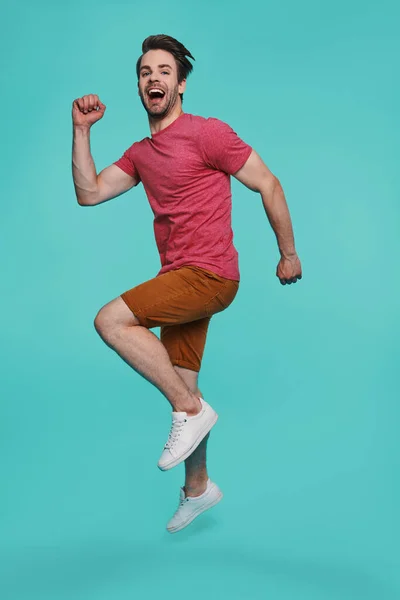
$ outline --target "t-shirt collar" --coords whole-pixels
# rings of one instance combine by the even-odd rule
[[[168,130],[175,124],[182,119],[183,116],[187,114],[188,113],[181,113],[178,117],[167,126],[163,129],[159,131],[152,134],[151,133],[150,139],[152,139],[159,136]]]

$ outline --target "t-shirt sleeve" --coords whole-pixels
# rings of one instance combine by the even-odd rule
[[[208,118],[201,129],[200,136],[200,143],[204,159],[207,165],[215,169],[220,170],[232,175],[242,168],[252,152],[252,147],[243,141],[229,125],[215,118]]]
[[[129,147],[124,153],[118,160],[113,163],[124,171],[124,172],[140,181],[140,177],[132,159],[132,151]]]

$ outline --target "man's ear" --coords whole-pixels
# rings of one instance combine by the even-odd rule
[[[184,79],[179,85],[179,94],[183,94],[185,92],[186,88],[186,79]]]

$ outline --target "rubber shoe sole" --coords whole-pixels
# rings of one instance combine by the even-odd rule
[[[223,494],[220,490],[218,496],[208,503],[204,504],[204,505],[196,510],[184,521],[181,524],[174,527],[167,528],[168,533],[175,533],[180,531],[186,527],[196,519],[199,515],[213,507],[221,501],[223,497]]]

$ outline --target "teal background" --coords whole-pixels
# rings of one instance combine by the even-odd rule
[[[400,597],[399,556],[399,317],[399,76],[399,4],[390,1],[282,2],[138,2],[30,3],[26,1],[4,7],[1,43],[2,120],[1,267],[0,597],[4,600],[122,600],[140,598],[319,600],[394,600]],[[169,536],[164,527],[176,508],[184,466],[164,474],[155,467],[170,426],[169,407],[163,396],[102,343],[92,324],[98,309],[123,291],[154,276],[159,269],[150,209],[142,187],[94,209],[77,206],[71,175],[71,104],[76,97],[95,92],[107,106],[106,117],[92,128],[92,152],[98,172],[116,160],[132,142],[149,134],[146,116],[136,92],[135,64],[145,36],[164,32],[179,38],[197,58],[184,100],[184,111],[225,120],[259,153],[284,186],[305,276],[296,286],[282,287],[274,274],[279,255],[260,197],[233,180],[233,227],[240,258],[241,286],[233,305],[212,320],[199,383],[200,389],[221,416],[209,445],[209,473],[226,494],[223,502],[179,534]]]

